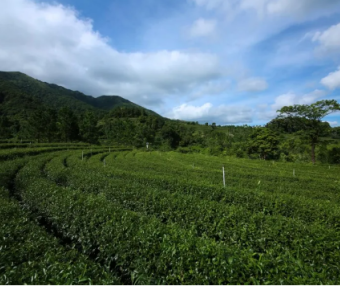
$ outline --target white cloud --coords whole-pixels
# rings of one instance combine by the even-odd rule
[[[216,24],[217,24],[216,20],[207,19],[199,18],[193,23],[189,30],[189,36],[194,38],[199,37],[205,37],[212,36],[215,34],[216,30]]]
[[[198,6],[203,7],[209,10],[222,10],[225,12],[232,12],[237,13],[242,10],[255,10],[260,17],[269,16],[274,16],[272,17],[280,16],[284,17],[288,15],[291,16],[295,16],[295,20],[299,18],[314,17],[319,17],[322,15],[326,15],[334,12],[331,8],[339,7],[340,2],[337,0],[298,0],[300,1],[292,0],[218,0],[191,0]]]
[[[326,6],[331,6],[335,2],[337,1],[329,0],[301,0],[297,1],[291,0],[284,0],[276,1],[278,0],[274,0],[272,1],[266,1],[267,6],[266,7],[268,13],[271,14],[281,14],[283,15],[288,14],[292,14],[299,15],[303,16],[310,12],[324,8]]]
[[[206,9],[211,10],[216,9],[220,9],[222,7],[226,7],[228,1],[222,0],[192,0],[196,5],[205,7]]]
[[[290,92],[277,96],[274,100],[274,104],[270,105],[261,104],[257,106],[256,113],[256,117],[262,121],[268,121],[274,118],[278,115],[277,110],[280,110],[284,106],[291,106],[297,104],[304,104],[308,105],[313,103],[326,95],[326,91],[316,89],[312,92],[307,94],[300,95]]]
[[[231,85],[231,82],[227,80],[223,80],[225,81],[211,81],[207,82],[194,90],[189,98],[189,100],[193,100],[206,96],[212,96],[220,94],[225,91],[229,89]]]
[[[285,94],[279,95],[281,96],[276,97],[275,101],[273,105],[271,105],[272,110],[275,111],[280,109],[284,106],[290,106],[296,104],[310,104],[314,102],[318,99],[325,96],[326,92],[325,91],[316,89],[312,92],[308,94],[300,95],[300,96],[290,92]]]
[[[266,90],[268,88],[268,84],[267,83],[264,79],[258,78],[248,78],[238,82],[238,90],[242,91],[255,92]]]
[[[338,122],[336,121],[324,121],[327,122],[332,126],[337,126],[338,124]]]
[[[320,45],[318,49],[321,52],[327,53],[330,52],[336,52],[340,53],[340,23],[336,24],[338,25],[334,25],[322,32],[316,32],[313,37],[312,40],[313,42],[317,41]]]
[[[111,47],[108,40],[95,31],[90,20],[80,18],[74,9],[57,4],[46,4],[29,0],[1,0],[0,5],[0,69],[10,71],[21,71],[41,80],[55,83],[93,95],[108,94],[118,94],[140,104],[158,105],[162,102],[164,95],[177,95],[188,91],[194,85],[196,86],[220,77],[220,71],[219,60],[215,55],[207,53],[162,50],[149,53],[130,53],[120,52]]]
[[[321,83],[325,86],[331,90],[333,90],[337,88],[340,88],[340,66],[339,66],[337,71],[329,73],[327,76],[321,79]]]
[[[211,123],[215,122],[219,124],[239,124],[250,123],[252,120],[253,110],[250,108],[245,106],[225,105],[214,106],[210,103],[205,103],[204,105],[198,106],[186,104],[183,104],[172,109],[166,116],[173,119],[178,119],[192,121],[198,121],[202,123],[207,122]]]

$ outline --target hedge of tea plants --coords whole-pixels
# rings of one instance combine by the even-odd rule
[[[339,166],[279,163],[168,152],[143,152],[110,148],[100,148],[89,150],[52,150],[48,152],[5,161],[7,167],[0,168],[0,182],[6,195],[3,200],[16,207],[18,218],[25,218],[16,229],[35,229],[36,241],[44,241],[48,253],[48,243],[57,243],[62,251],[70,254],[64,256],[63,264],[59,263],[58,248],[49,255],[56,258],[51,265],[56,265],[50,276],[43,275],[45,262],[38,254],[28,261],[36,263],[36,280],[30,282],[35,272],[27,267],[28,276],[13,275],[23,280],[12,280],[17,283],[62,283],[181,284],[339,284],[340,251]],[[9,253],[7,261],[26,262],[25,258]],[[9,277],[10,267],[1,267],[1,277]],[[17,231],[9,220],[5,224],[8,233]],[[17,246],[24,253],[30,249],[29,243]],[[51,279],[62,268],[66,279],[56,276],[56,280]],[[222,166],[224,166],[226,187],[222,182]],[[88,265],[81,276],[77,271],[83,268]]]

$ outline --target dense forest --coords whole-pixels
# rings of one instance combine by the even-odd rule
[[[34,142],[85,142],[93,144],[114,144],[146,149],[147,142],[149,150],[174,150],[185,153],[194,152],[215,155],[230,155],[244,158],[288,161],[292,162],[301,161],[310,161],[315,156],[314,160],[323,163],[340,163],[340,127],[331,128],[329,124],[321,121],[322,116],[318,118],[309,118],[298,113],[286,113],[290,116],[279,116],[269,122],[264,126],[219,126],[214,123],[210,124],[167,119],[150,110],[144,108],[118,96],[103,96],[96,98],[52,84],[41,82],[21,73],[10,73],[0,72],[0,137],[1,141]]]

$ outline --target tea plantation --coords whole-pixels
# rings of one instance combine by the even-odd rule
[[[208,156],[199,154],[183,154],[175,152],[145,152],[115,147],[92,147],[84,144],[0,145],[0,284],[340,284],[340,166],[302,164]],[[225,187],[223,183],[222,166],[225,170]]]

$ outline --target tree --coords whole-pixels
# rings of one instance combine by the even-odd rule
[[[289,116],[290,117],[279,118],[275,118],[265,125],[265,127],[277,132],[282,133],[289,133],[289,134],[297,132],[301,130],[303,130],[303,126],[304,118],[299,117]]]
[[[46,122],[45,129],[45,134],[48,141],[49,142],[54,142],[52,141],[56,138],[57,132],[57,125],[58,115],[56,110],[48,108],[45,112],[45,118],[48,119],[44,121]]]
[[[163,140],[163,144],[164,143],[169,146],[169,147],[174,149],[178,147],[179,143],[181,138],[176,129],[173,125],[164,125],[160,131],[160,134]]]
[[[278,152],[279,138],[277,134],[271,130],[267,128],[256,128],[253,132],[249,137],[248,142],[248,154],[257,154],[264,160],[268,158],[274,158],[278,157]]]
[[[11,136],[10,127],[11,125],[9,119],[8,120],[7,116],[4,115],[0,117],[0,138],[10,138]]]
[[[79,129],[77,117],[75,115],[72,110],[67,107],[62,107],[64,108],[61,108],[58,114],[58,120],[57,125],[60,137],[62,141],[66,142],[76,140],[80,139],[79,138]]]
[[[44,134],[45,126],[46,122],[44,114],[44,108],[40,106],[29,116],[28,121],[28,122],[30,126],[31,134],[32,138],[36,139],[38,142],[38,144],[43,137],[44,137],[43,132]]]
[[[99,134],[97,126],[98,121],[94,113],[89,111],[85,113],[80,122],[80,126],[79,127],[81,136],[84,141],[93,144],[97,144],[98,140]]]
[[[320,120],[330,114],[336,111],[340,110],[340,104],[335,100],[324,100],[316,102],[310,105],[301,105],[285,106],[276,112],[280,112],[279,118],[290,117],[294,116],[303,118],[306,120],[301,121],[303,125],[303,129],[301,133],[308,138],[311,148],[311,159],[314,165],[315,163],[315,148],[320,140],[320,136],[324,135],[330,129]]]

